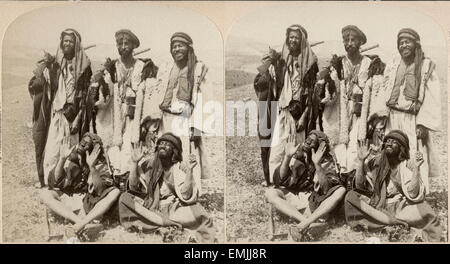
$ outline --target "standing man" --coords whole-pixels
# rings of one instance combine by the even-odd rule
[[[397,37],[398,50],[400,54],[400,58],[395,58],[386,68],[384,76],[384,86],[378,98],[381,100],[378,104],[384,107],[374,115],[385,119],[386,123],[386,132],[397,129],[403,131],[407,135],[410,140],[410,157],[417,151],[423,152],[424,162],[420,169],[420,174],[425,185],[427,192],[429,191],[429,176],[439,176],[439,156],[431,138],[431,131],[439,131],[441,128],[441,99],[439,79],[435,70],[435,65],[430,58],[425,57],[421,47],[420,38],[417,32],[412,29],[406,28],[400,30]],[[430,166],[430,161],[437,162],[434,166]]]
[[[201,171],[193,172],[202,178],[206,178],[209,174],[203,142],[201,137],[202,127],[198,127],[195,118],[202,118],[201,105],[201,87],[204,87],[206,74],[208,70],[205,64],[197,59],[194,51],[192,38],[188,34],[181,32],[175,32],[170,39],[170,49],[174,62],[169,74],[168,79],[165,83],[165,92],[163,101],[159,106],[163,113],[160,134],[169,132],[174,134],[179,137],[185,150],[183,160],[188,160],[191,154],[196,154],[201,166],[196,167]]]
[[[271,49],[269,54],[263,58],[263,63],[270,66],[260,70],[255,80],[254,85],[260,101],[268,101],[267,108],[265,117],[260,117],[258,122],[267,122],[270,129],[272,122],[275,124],[271,134],[271,148],[269,149],[265,146],[261,146],[261,154],[266,182],[267,186],[273,183],[273,175],[276,168],[279,167],[284,156],[285,146],[289,137],[293,135],[295,144],[299,144],[303,142],[309,131],[315,129],[316,120],[318,115],[318,104],[315,93],[314,86],[316,79],[316,75],[318,71],[317,58],[311,49],[307,39],[308,35],[305,29],[299,25],[293,25],[286,29],[286,37],[281,54]],[[277,112],[278,116],[271,116],[271,110],[270,105],[272,101],[278,101]],[[260,139],[263,139],[260,134]]]
[[[116,60],[111,60],[108,58],[104,65],[104,70],[102,70],[94,77],[93,87],[99,88],[94,90],[97,94],[96,111],[96,121],[95,123],[96,131],[105,143],[105,149],[107,150],[115,175],[122,175],[129,172],[131,157],[131,144],[139,142],[140,136],[143,106],[146,89],[155,79],[158,69],[150,59],[142,60],[134,58],[133,51],[140,46],[140,41],[134,33],[127,29],[123,29],[115,32],[116,44],[120,57]]]
[[[367,129],[367,121],[370,102],[370,96],[372,81],[368,81],[377,73],[374,69],[374,61],[381,62],[377,57],[373,61],[367,56],[362,55],[359,48],[367,42],[365,34],[357,27],[353,25],[347,25],[342,30],[343,43],[347,54],[341,57],[334,56],[331,63],[332,64],[330,78],[333,83],[327,84],[337,88],[325,90],[325,99],[321,101],[324,105],[323,118],[322,117],[324,131],[330,136],[331,144],[334,146],[337,160],[343,172],[349,172],[355,169],[356,156],[357,152],[357,140],[364,141],[366,137]]]
[[[55,57],[46,53],[43,61],[34,72],[34,76],[29,83],[29,90],[32,95],[34,108],[33,113],[33,140],[35,144],[36,161],[40,187],[46,186],[49,173],[55,168],[60,156],[60,148],[63,140],[68,139],[71,146],[77,144],[79,139],[84,133],[89,131],[89,124],[91,117],[90,105],[87,99],[87,93],[92,73],[90,60],[85,53],[81,44],[81,36],[75,29],[65,29],[60,36],[60,43]]]

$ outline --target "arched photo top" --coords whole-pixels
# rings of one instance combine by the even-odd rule
[[[396,43],[399,30],[403,28],[411,28],[417,31],[425,54],[436,62],[440,76],[446,77],[447,56],[445,56],[447,48],[446,37],[441,27],[433,18],[409,8],[363,3],[342,2],[310,3],[290,3],[286,2],[281,5],[272,5],[260,8],[243,16],[235,22],[228,33],[226,47],[226,68],[244,68],[256,74],[256,65],[263,55],[267,53],[270,47],[280,51],[285,40],[286,28],[294,24],[300,24],[307,30],[309,43],[325,42],[312,48],[318,57],[331,58],[331,54],[343,55],[345,51],[342,42],[341,30],[344,26],[352,24],[357,26],[367,35],[367,42],[362,48],[379,44],[378,48],[373,49],[368,53],[376,53],[385,61],[398,54]],[[251,67],[236,64],[235,57],[240,57],[239,61],[253,63]],[[248,59],[243,59],[244,55]]]
[[[52,54],[56,52],[61,32],[67,28],[74,28],[81,34],[83,46],[96,45],[87,51],[88,55],[95,66],[96,62],[101,63],[108,57],[114,59],[118,56],[114,34],[118,30],[127,28],[137,35],[140,41],[140,46],[136,51],[149,50],[140,56],[149,57],[157,64],[165,63],[172,60],[170,52],[170,38],[174,32],[185,32],[192,38],[196,56],[212,69],[218,68],[217,75],[214,70],[210,72],[209,78],[213,78],[215,82],[222,83],[223,53],[223,42],[221,34],[214,23],[205,16],[189,9],[160,4],[138,2],[126,3],[111,2],[107,4],[96,2],[98,3],[72,3],[40,8],[24,14],[15,19],[8,27],[3,38],[3,59],[4,71],[14,71],[17,66],[18,71],[26,71],[29,76],[36,62],[43,57],[43,50]],[[19,65],[15,65],[17,60],[24,61]]]

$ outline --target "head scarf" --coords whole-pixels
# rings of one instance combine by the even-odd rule
[[[159,157],[159,153],[156,153],[155,157],[152,163],[151,168],[152,169],[145,173],[150,173],[150,178],[147,187],[148,192],[146,197],[144,201],[144,207],[151,209],[157,209],[159,206],[159,188],[161,181],[163,177],[164,169],[161,161]],[[169,132],[162,135],[157,141],[157,145],[162,141],[166,141],[171,142],[174,146],[174,153],[172,159],[173,162],[177,162],[182,160],[182,143],[180,138]],[[143,165],[146,167],[148,165]]]
[[[364,45],[367,41],[367,39],[365,35],[359,28],[354,25],[348,25],[343,28],[342,29],[341,34],[342,32],[342,37],[346,36],[347,35],[352,31],[355,32],[358,37],[361,41],[361,45]]]
[[[74,57],[72,60],[71,64],[73,68],[73,73],[75,81],[75,89],[77,86],[77,82],[80,77],[87,68],[90,67],[90,61],[83,48],[81,42],[81,37],[79,33],[74,29],[69,28],[63,31],[60,36],[60,44],[56,53],[56,60],[59,64],[61,68],[65,68],[68,63],[66,59],[62,50],[63,40],[64,36],[71,35],[75,37]]]
[[[410,28],[404,28],[399,31],[397,38],[397,47],[400,48],[400,38],[408,38],[414,41],[415,43],[414,74],[415,72],[415,90],[413,91],[406,89],[404,90],[404,94],[406,98],[413,101],[417,100],[418,95],[421,82],[421,71],[423,63],[425,56],[422,50],[420,42],[420,37],[418,33],[414,30]]]
[[[181,156],[182,150],[182,146],[181,139],[177,136],[169,132],[164,134],[157,140],[156,145],[157,145],[162,141],[167,141],[173,144],[175,148],[174,151],[174,156],[173,160],[176,162],[178,161],[182,161],[182,154]]]
[[[123,36],[123,35],[127,35],[131,38],[130,39],[134,45],[134,48],[138,48],[140,46],[140,42],[138,38],[134,33],[127,29],[120,29],[122,30],[118,30],[115,34],[116,41],[124,37]]]
[[[308,35],[306,30],[301,26],[296,24],[291,26],[287,28],[286,33],[286,39],[283,46],[282,51],[282,57],[286,63],[287,67],[294,64],[294,60],[296,59],[298,63],[298,67],[297,70],[300,76],[300,81],[302,81],[307,72],[316,61],[317,59],[311,48],[307,39]],[[288,49],[289,34],[291,31],[295,31],[299,32],[301,36],[300,45],[300,52],[297,58],[294,58],[290,52],[289,47]]]
[[[399,130],[392,130],[384,137],[383,142],[383,149],[384,147],[384,143],[386,143],[387,139],[394,139],[399,142],[400,146],[400,152],[399,157],[400,161],[411,158],[409,156],[410,147],[409,146],[409,140],[407,135],[403,132]]]
[[[170,40],[170,52],[172,55],[172,48],[173,44],[175,41],[179,41],[187,45],[188,46],[187,63],[188,70],[187,71],[187,76],[189,88],[190,91],[192,91],[194,84],[194,76],[195,66],[197,62],[197,58],[194,52],[193,45],[193,41],[191,37],[187,34],[183,32],[177,32],[172,35],[172,36]]]
[[[399,130],[393,130],[387,134],[383,140],[383,144],[381,154],[375,161],[378,166],[376,166],[375,171],[374,190],[370,201],[370,205],[378,209],[384,208],[386,204],[387,194],[387,180],[391,170],[389,163],[389,160],[387,156],[384,148],[384,144],[388,138],[397,140],[399,142],[400,146],[399,160],[402,161],[409,158],[409,140],[406,134]]]

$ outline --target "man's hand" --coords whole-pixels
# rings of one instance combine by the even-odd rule
[[[358,141],[358,143],[357,156],[360,161],[364,161],[367,158],[371,151],[371,147],[369,147],[368,142],[368,140],[364,140],[366,141]]]
[[[428,131],[427,130],[424,126],[420,125],[417,125],[416,128],[416,134],[418,139],[422,139],[422,140],[426,139],[428,135]]]
[[[55,57],[53,56],[49,53],[45,51],[43,51],[44,53],[43,60],[46,66],[51,66],[49,65],[55,61]]]
[[[86,161],[89,167],[89,168],[93,168],[98,158],[101,151],[101,148],[99,144],[96,144],[93,149],[91,153],[89,154],[86,150]]]
[[[303,131],[305,129],[304,124],[304,120],[305,119],[301,118],[296,122],[296,131],[299,132]]]
[[[147,152],[147,149],[143,145],[140,141],[138,144],[131,143],[131,158],[133,162],[138,163],[143,157]]]
[[[326,143],[323,141],[322,141],[319,146],[317,151],[316,151],[313,149],[311,149],[312,153],[312,160],[315,165],[319,165],[322,158],[326,150]]]
[[[420,168],[420,166],[424,163],[423,154],[420,152],[416,152],[415,155],[414,164],[416,168]]]
[[[287,144],[285,146],[285,155],[289,157],[291,157],[295,154],[296,150],[300,147],[300,144],[296,145],[295,144],[295,140],[296,136],[294,135],[289,135],[287,140]]]
[[[62,144],[60,148],[60,157],[63,159],[67,159],[70,155],[75,147],[75,146],[70,147],[70,138],[68,137],[64,137],[63,140]]]
[[[279,56],[276,50],[273,49],[269,47],[269,51],[268,56],[270,58],[271,62],[277,61],[276,60]]]

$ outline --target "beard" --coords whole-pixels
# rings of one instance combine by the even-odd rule
[[[128,57],[132,55],[132,49],[118,49],[118,52],[121,57]]]
[[[73,57],[74,55],[74,47],[72,46],[63,46],[62,49],[63,53],[65,57]]]
[[[170,151],[164,148],[159,148],[158,146],[158,157],[161,159],[171,159],[173,154],[173,151]]]
[[[300,53],[300,43],[295,43],[289,42],[288,44],[288,48],[291,54],[296,54]]]
[[[385,151],[386,155],[390,158],[397,157],[399,156],[400,150],[392,147],[390,146],[385,146]]]
[[[355,54],[358,50],[359,52],[359,47],[355,46],[345,46],[345,49],[348,54]]]

